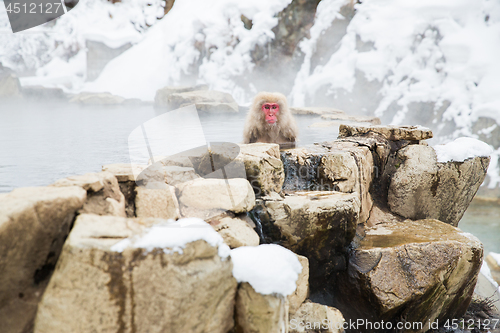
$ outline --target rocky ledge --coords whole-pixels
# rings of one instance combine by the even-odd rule
[[[366,325],[349,326],[352,321],[399,323],[412,323],[412,328],[405,331],[425,332],[436,319],[441,323],[464,315],[472,299],[483,257],[482,245],[475,237],[458,229],[459,222],[485,176],[490,158],[479,148],[479,154],[457,158],[450,149],[447,159],[424,141],[433,135],[423,127],[359,126],[341,125],[339,138],[310,146],[280,151],[277,144],[225,145],[226,149],[196,149],[172,156],[155,157],[150,165],[115,164],[103,166],[103,171],[59,180],[49,187],[17,189],[0,197],[0,322],[5,333],[44,332],[312,332],[373,331]],[[177,97],[190,91],[165,91],[166,97],[158,96],[158,103],[183,103]]]

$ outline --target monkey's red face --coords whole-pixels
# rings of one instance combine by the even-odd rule
[[[265,119],[267,123],[271,124],[275,124],[277,121],[277,115],[279,112],[279,104],[277,103],[266,103],[262,105],[262,110],[265,114]]]

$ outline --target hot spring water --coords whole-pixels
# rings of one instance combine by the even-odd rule
[[[151,106],[82,106],[65,103],[44,101],[42,102],[13,102],[0,104],[0,193],[9,192],[17,187],[42,186],[50,184],[58,179],[74,175],[100,171],[102,165],[114,163],[129,163],[128,137],[133,130],[145,122],[167,111],[156,110]],[[474,234],[485,244],[485,252],[500,252],[500,207],[493,205],[482,205],[472,204],[459,224],[463,230]],[[241,143],[245,112],[237,114],[201,115],[200,121],[206,141]],[[312,124],[321,121],[320,116],[302,115],[295,115],[300,130],[298,146],[336,139],[338,132],[338,127],[307,127]],[[181,124],[182,128],[189,132],[189,124]]]

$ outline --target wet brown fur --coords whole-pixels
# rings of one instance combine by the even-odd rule
[[[298,133],[298,131],[296,123],[288,107],[286,97],[280,93],[260,92],[255,97],[246,119],[243,136],[243,143],[250,143],[259,142],[270,143],[287,144],[291,143],[293,147]],[[277,122],[273,124],[266,123],[264,111],[262,113],[262,105],[266,103],[277,103],[279,106],[279,112],[277,115]]]

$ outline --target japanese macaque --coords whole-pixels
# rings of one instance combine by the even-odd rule
[[[279,93],[260,92],[255,97],[246,119],[243,136],[245,143],[253,143],[257,142],[270,143],[276,143],[280,144],[280,148],[291,148],[295,147],[295,143],[298,132],[296,123],[288,107],[286,98],[283,94]]]

